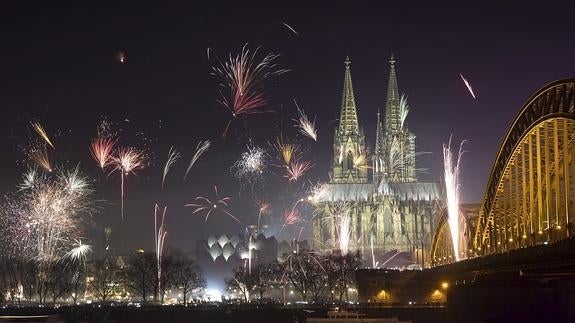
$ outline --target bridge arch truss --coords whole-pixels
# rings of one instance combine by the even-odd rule
[[[473,254],[482,255],[506,251],[528,246],[551,243],[573,236],[575,217],[575,79],[566,79],[549,84],[534,94],[522,108],[512,123],[501,145],[491,172],[480,211],[473,240]]]

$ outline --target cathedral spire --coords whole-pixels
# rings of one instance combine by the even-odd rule
[[[387,99],[385,115],[386,131],[389,133],[395,133],[401,130],[401,118],[399,109],[400,100],[395,67],[396,60],[394,59],[394,55],[392,54],[389,61],[390,66],[390,70],[388,84],[387,95]]]
[[[341,134],[358,134],[359,132],[358,118],[357,115],[355,99],[352,82],[350,66],[351,62],[348,56],[347,58],[346,56],[345,65],[344,85],[343,88],[342,103],[340,117],[339,129]]]

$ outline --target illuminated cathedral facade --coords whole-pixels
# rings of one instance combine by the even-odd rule
[[[316,250],[327,252],[337,249],[347,252],[360,251],[366,265],[388,268],[414,265],[423,267],[429,264],[429,250],[436,220],[444,206],[444,188],[439,182],[419,182],[416,173],[416,162],[415,135],[409,131],[406,122],[409,107],[405,96],[400,96],[396,73],[395,59],[392,55],[389,61],[389,78],[387,88],[387,96],[383,120],[378,111],[374,150],[369,149],[366,145],[365,134],[359,123],[351,72],[351,61],[346,57],[342,100],[339,123],[335,130],[333,152],[330,171],[330,181],[322,186],[312,197],[317,209],[313,227]]]

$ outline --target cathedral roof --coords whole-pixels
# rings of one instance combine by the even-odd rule
[[[394,196],[403,201],[408,200],[421,201],[444,200],[445,193],[443,188],[439,182],[388,182],[384,180],[381,181],[377,190],[377,195]]]

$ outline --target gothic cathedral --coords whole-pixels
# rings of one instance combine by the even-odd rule
[[[317,215],[314,221],[314,249],[324,252],[340,249],[343,253],[359,250],[366,265],[384,268],[426,267],[429,263],[429,250],[436,220],[444,206],[444,189],[440,182],[418,182],[415,161],[415,135],[409,131],[405,122],[409,108],[406,97],[400,96],[395,67],[396,62],[392,54],[389,63],[389,76],[384,118],[382,122],[378,111],[374,154],[370,155],[366,145],[364,133],[359,123],[351,72],[351,61],[346,57],[342,100],[339,124],[335,131],[329,183],[324,184],[319,195],[315,197]]]

